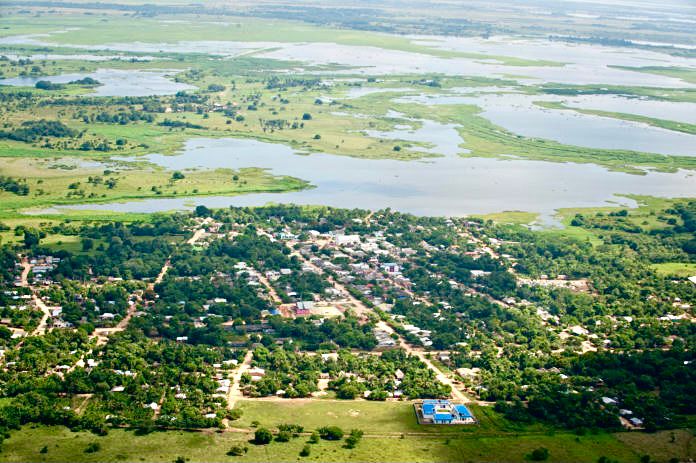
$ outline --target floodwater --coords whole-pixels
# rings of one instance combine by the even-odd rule
[[[410,36],[413,43],[441,50],[464,53],[474,53],[482,56],[441,57],[428,54],[408,51],[383,49],[375,46],[357,46],[323,42],[305,43],[218,41],[188,41],[152,43],[143,42],[111,43],[88,45],[60,44],[60,46],[90,50],[111,50],[144,53],[166,52],[175,53],[199,53],[230,58],[252,52],[261,57],[319,65],[337,65],[351,67],[342,73],[379,75],[396,74],[439,74],[460,76],[507,77],[513,76],[521,82],[532,83],[549,82],[573,84],[597,84],[660,87],[696,87],[678,78],[643,73],[618,68],[614,66],[675,66],[694,69],[694,60],[645,50],[584,44],[572,44],[536,39],[523,39],[499,36],[488,39],[427,36]],[[0,37],[0,44],[31,44],[47,46],[54,45],[49,34]],[[551,61],[563,64],[559,66],[534,65],[530,66],[514,66],[494,57],[502,56]]]
[[[353,46],[330,43],[293,43],[280,46],[257,54],[262,57],[301,62],[314,65],[340,65],[354,68],[343,72],[371,75],[434,74],[509,78],[513,76],[518,81],[531,84],[537,83],[594,84],[656,87],[694,88],[694,85],[677,78],[649,74],[616,68],[611,66],[675,66],[694,67],[693,60],[643,51],[637,52],[590,45],[563,46],[563,54],[559,52],[557,57],[562,66],[517,66],[506,64],[499,60],[481,57],[457,57],[447,58],[418,53],[395,50],[387,50],[370,46]],[[546,54],[546,48],[555,48],[557,42],[513,41],[501,54],[516,58],[518,51],[528,51],[528,58],[538,60],[553,60],[554,56]],[[497,50],[485,47],[481,49],[464,49],[451,51],[488,54]],[[439,46],[441,40],[420,41],[429,46]],[[482,39],[468,39],[481,43],[486,42]]]
[[[434,122],[429,120],[415,121],[406,118],[405,121],[421,123],[420,127],[413,129],[407,123],[401,126],[397,126],[395,130],[385,131],[368,130],[364,132],[370,137],[398,141],[414,142],[428,145],[424,146],[415,145],[411,146],[412,150],[435,155],[455,156],[459,153],[468,153],[469,150],[459,147],[464,141],[458,133],[456,124],[443,124]],[[404,115],[390,110],[389,117],[400,118]]]
[[[460,104],[475,105],[483,109],[481,115],[495,124],[517,134],[529,137],[548,139],[571,145],[593,148],[640,151],[667,155],[696,156],[696,136],[680,132],[650,126],[646,124],[584,114],[566,110],[548,109],[535,105],[534,101],[567,101],[571,107],[576,104],[589,107],[596,101],[599,106],[610,107],[610,103],[616,105],[616,109],[620,108],[620,103],[604,98],[587,97],[583,98],[563,98],[547,95],[503,94],[483,94],[475,96],[437,95],[414,95],[397,98],[396,102],[413,102],[428,105],[453,105]],[[635,102],[640,108],[641,100],[631,101],[624,104],[623,112],[630,112]],[[676,105],[691,105],[687,103],[675,103],[671,106],[662,106],[662,112]],[[643,113],[648,112],[646,108],[651,107],[653,102],[643,102]],[[688,109],[684,108],[681,115],[688,114]]]
[[[102,85],[95,87],[90,95],[95,96],[118,96],[116,97],[163,95],[175,94],[179,91],[196,88],[190,85],[173,81],[166,77],[169,71],[151,71],[129,70],[100,69],[93,72],[78,74],[64,74],[55,76],[23,77],[0,79],[0,85],[23,86],[33,87],[39,81],[43,80],[62,84],[88,77],[98,80]]]
[[[187,142],[181,155],[169,156],[155,154],[139,158],[170,169],[183,170],[191,168],[228,168],[261,167],[276,175],[286,175],[310,181],[314,188],[297,192],[249,194],[238,196],[228,196],[163,198],[108,204],[89,204],[54,208],[93,210],[113,210],[123,212],[150,212],[189,209],[200,203],[210,207],[245,206],[259,206],[271,203],[290,203],[373,209],[390,207],[396,210],[422,215],[443,215],[458,216],[512,210],[542,212],[543,221],[550,222],[555,209],[566,207],[586,207],[604,205],[611,201],[634,206],[634,201],[615,196],[627,193],[669,197],[691,196],[696,189],[696,177],[687,172],[634,175],[609,171],[596,165],[479,158],[463,158],[452,154],[420,161],[370,160],[324,154],[298,154],[288,146],[252,140],[229,139],[192,139]],[[441,145],[449,146],[451,133],[447,128],[439,128],[446,140],[439,140]]]
[[[649,117],[674,121],[692,124],[696,124],[696,103],[683,102],[661,101],[645,98],[630,98],[614,95],[581,95],[572,97],[566,97],[560,100],[570,107],[634,114]]]
[[[81,54],[68,54],[48,53],[26,54],[4,53],[0,52],[0,56],[3,56],[11,60],[28,59],[35,61],[57,61],[68,60],[91,61],[99,62],[104,61],[110,61],[115,60],[120,61],[147,62],[155,60],[165,60],[168,58],[160,58],[152,56],[115,54],[111,55]]]

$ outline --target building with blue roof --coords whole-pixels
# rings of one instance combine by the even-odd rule
[[[454,408],[458,415],[460,419],[464,419],[471,418],[473,419],[473,416],[469,410],[466,406],[462,404],[459,404],[454,406]]]
[[[449,400],[435,399],[427,399],[420,403],[413,404],[415,409],[419,424],[472,424],[476,423],[474,416],[466,406],[462,404],[452,404]]]
[[[435,424],[451,424],[454,419],[454,416],[450,413],[436,413],[433,418],[434,425]]]

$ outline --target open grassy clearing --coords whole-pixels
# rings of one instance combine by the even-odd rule
[[[78,168],[74,169],[52,168],[52,161],[15,158],[2,161],[3,173],[24,178],[31,189],[28,196],[20,196],[4,191],[0,192],[0,217],[11,216],[22,210],[46,208],[55,205],[63,205],[106,202],[161,197],[216,195],[232,195],[256,192],[275,192],[299,190],[308,187],[307,183],[290,177],[273,176],[263,169],[251,168],[236,170],[222,169],[195,171],[184,171],[184,178],[177,180],[172,179],[172,171],[152,168],[116,170],[111,174],[103,176],[103,168]],[[114,180],[116,187],[110,188],[106,182],[94,183],[89,181],[90,177],[99,177]]]
[[[479,217],[485,220],[491,220],[498,223],[510,224],[527,225],[533,223],[538,219],[539,215],[538,213],[519,211],[503,211],[503,212],[487,214]]]
[[[130,431],[113,430],[104,438],[83,432],[74,433],[62,427],[27,427],[15,432],[5,441],[0,461],[172,461],[180,455],[194,461],[424,461],[492,461],[523,462],[534,448],[545,447],[550,450],[550,462],[596,462],[600,456],[609,455],[620,462],[638,462],[642,455],[647,454],[659,462],[674,457],[684,460],[695,455],[691,443],[693,437],[689,431],[674,431],[675,442],[670,442],[672,435],[669,431],[652,434],[632,433],[579,435],[535,428],[524,429],[517,425],[507,428],[506,422],[491,410],[475,408],[474,412],[482,419],[482,425],[473,427],[416,426],[411,403],[340,402],[325,400],[314,400],[309,402],[288,404],[264,401],[245,401],[240,404],[245,413],[242,419],[234,423],[234,432],[196,432],[168,431],[139,436]],[[253,428],[245,428],[250,421],[260,421],[262,426],[274,427],[282,423],[300,423],[308,430],[329,424],[339,425],[345,429],[358,428],[365,431],[365,436],[354,450],[343,448],[341,442],[322,442],[311,446],[310,457],[300,458],[298,454],[307,441],[306,435],[284,443],[274,442],[266,446],[258,446],[248,442],[253,436]],[[230,457],[225,453],[234,445],[246,446],[249,452],[240,457]],[[86,446],[95,442],[100,443],[100,450],[94,453],[85,453]],[[43,446],[47,447],[47,453],[39,453]]]
[[[601,244],[602,240],[591,231],[581,227],[572,226],[571,221],[578,214],[584,215],[607,214],[624,209],[628,211],[627,221],[646,230],[660,230],[669,226],[659,213],[679,201],[687,200],[689,198],[661,198],[637,195],[623,195],[637,202],[638,208],[629,208],[621,205],[600,207],[580,208],[562,208],[557,211],[556,218],[563,224],[563,229],[548,229],[543,233],[560,234],[582,240],[587,240],[596,245]],[[692,264],[678,263],[666,263],[664,264],[655,264],[654,268],[665,275],[669,272],[684,272],[691,268]],[[683,273],[670,273],[676,276],[684,276]]]
[[[671,262],[667,263],[653,264],[652,266],[659,274],[667,276],[688,277],[696,275],[696,263]]]
[[[627,219],[636,225],[649,230],[664,229],[668,225],[659,219],[659,212],[669,207],[677,202],[686,200],[689,198],[662,198],[638,195],[621,195],[636,202],[638,206],[635,208],[629,208],[621,205],[600,207],[582,208],[564,208],[559,210],[557,216],[565,224],[569,224],[573,217],[577,214],[581,214],[592,215],[598,213],[602,213],[606,214],[624,209],[629,211]]]

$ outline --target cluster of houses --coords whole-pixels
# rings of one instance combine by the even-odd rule
[[[397,346],[397,341],[392,338],[391,334],[385,330],[376,327],[373,331],[374,336],[377,340],[377,349],[388,349],[393,348]]]
[[[53,283],[50,274],[61,261],[61,258],[48,255],[40,255],[30,259],[29,262],[31,269],[32,277],[35,284],[48,285]],[[22,286],[21,278],[18,275],[15,280],[15,286]],[[21,266],[18,262],[16,265]]]
[[[17,290],[3,290],[3,300],[9,301],[6,306],[1,306],[0,308],[4,309],[7,308],[21,312],[32,309],[33,303],[31,295],[26,294],[22,294]],[[21,338],[27,334],[24,330],[14,327],[12,319],[9,317],[0,318],[0,325],[4,326],[12,331],[11,338],[14,339]]]
[[[633,415],[635,414],[631,409],[619,408],[619,416],[620,420],[625,427],[630,428],[642,428],[644,423],[643,419]],[[620,405],[618,398],[614,397],[603,396],[601,399],[602,403],[606,406],[610,406],[617,407]]]

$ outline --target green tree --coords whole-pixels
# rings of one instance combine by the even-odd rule
[[[273,437],[271,431],[264,427],[256,429],[254,436],[254,443],[258,445],[264,445],[268,444],[272,441]]]
[[[24,237],[23,239],[25,248],[31,248],[39,244],[41,238],[41,234],[38,230],[34,229],[24,229]]]
[[[339,440],[343,438],[344,434],[343,430],[339,427],[335,426],[326,426],[328,427],[323,427],[318,430],[319,434],[322,439],[329,440]]]
[[[548,449],[543,447],[540,447],[533,450],[530,456],[531,460],[536,461],[544,461],[548,459],[550,453]]]

